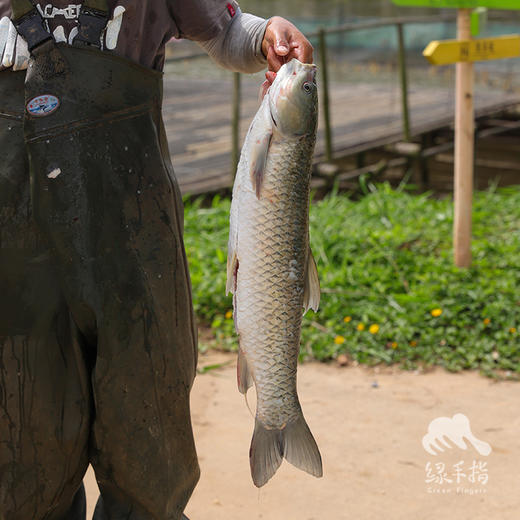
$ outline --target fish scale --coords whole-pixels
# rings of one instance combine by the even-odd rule
[[[317,98],[314,80],[315,66],[292,60],[281,68],[253,120],[244,143],[233,190],[228,251],[228,279],[227,290],[233,292],[235,328],[239,336],[238,384],[243,394],[254,382],[257,396],[255,427],[250,452],[251,471],[255,485],[262,486],[273,476],[284,457],[294,465],[316,476],[321,476],[322,472],[319,450],[303,416],[297,393],[296,380],[303,307],[317,309],[319,298],[319,283],[309,245],[308,223],[310,178],[313,152],[316,138]]]

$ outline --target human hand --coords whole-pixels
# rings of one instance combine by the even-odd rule
[[[296,26],[287,20],[281,17],[275,16],[268,21],[262,45],[262,50],[268,62],[268,70],[266,74],[266,79],[267,87],[273,82],[277,72],[283,64],[295,58],[304,63],[313,63],[313,47],[307,39]]]
[[[27,69],[30,55],[26,41],[18,34],[14,25],[8,17],[4,17],[0,19],[0,70],[12,67],[14,71]]]

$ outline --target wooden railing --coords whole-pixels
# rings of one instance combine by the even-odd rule
[[[405,26],[411,24],[427,24],[447,22],[455,22],[456,18],[453,13],[436,16],[418,16],[393,18],[346,23],[334,27],[322,28],[315,32],[305,34],[308,39],[318,39],[318,52],[320,60],[320,89],[321,107],[323,114],[325,149],[325,158],[328,163],[333,159],[333,136],[331,119],[329,69],[327,36],[335,34],[392,26],[396,27],[398,42],[398,59],[402,106],[403,140],[411,140],[409,107],[408,102],[408,85],[405,40]],[[238,161],[240,146],[239,134],[240,106],[234,104],[232,126],[233,130],[232,153],[233,160],[232,165],[234,172]],[[235,92],[240,90],[240,73],[234,73],[234,86]],[[240,96],[235,94],[233,98],[235,103],[239,103]]]
[[[323,112],[325,147],[325,158],[329,163],[333,158],[334,150],[330,108],[329,83],[329,68],[327,36],[349,32],[393,26],[396,28],[398,45],[397,49],[402,110],[402,125],[403,139],[408,142],[411,138],[411,129],[408,99],[408,79],[405,40],[405,30],[407,25],[416,24],[433,24],[457,21],[454,13],[448,13],[435,16],[418,16],[400,17],[347,23],[327,28],[321,28],[317,31],[305,34],[308,39],[317,39],[321,73],[320,86],[321,108]],[[240,154],[240,137],[241,73],[233,73],[232,130],[232,167],[235,172]],[[166,60],[172,62],[198,58],[208,56],[204,51],[187,56],[171,57]],[[489,18],[493,20],[502,20],[507,19],[504,14],[497,14]]]

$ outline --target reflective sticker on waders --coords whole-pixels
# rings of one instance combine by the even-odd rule
[[[45,95],[40,95],[33,98],[28,102],[26,107],[29,114],[33,116],[40,117],[46,116],[51,114],[57,110],[60,104],[59,99],[55,96],[48,94],[43,94]]]

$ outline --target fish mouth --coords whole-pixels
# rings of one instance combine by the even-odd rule
[[[304,63],[295,58],[281,66],[274,80],[270,85],[268,80],[264,81],[260,89],[259,98],[261,101],[266,95],[276,94],[276,91],[281,89],[279,84],[283,81],[281,78],[292,75],[296,75],[303,70],[307,70],[307,76],[306,81],[316,84],[317,66],[313,63]]]
[[[310,69],[315,70],[317,66],[313,63],[306,63],[302,62],[296,58],[293,58],[288,62],[281,66],[283,67],[284,66],[288,68],[290,72],[294,72],[294,69]]]

